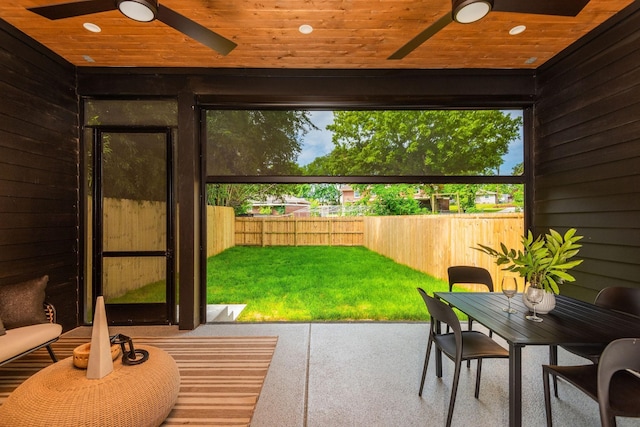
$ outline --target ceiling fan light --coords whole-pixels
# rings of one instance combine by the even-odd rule
[[[493,6],[493,0],[452,0],[453,19],[457,22],[465,24],[475,22],[485,17],[491,10]]]
[[[157,13],[157,2],[153,0],[152,1],[142,0],[118,0],[117,5],[121,13],[131,19],[142,22],[149,22],[155,20]]]

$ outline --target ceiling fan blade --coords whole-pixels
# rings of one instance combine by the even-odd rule
[[[532,14],[567,16],[576,16],[589,2],[589,0],[537,0],[533,1],[513,0],[494,0],[492,11],[525,13]]]
[[[83,0],[74,2],[56,4],[38,7],[28,8],[28,10],[51,20],[61,19],[78,16],[114,10],[118,9],[114,0]]]
[[[448,13],[440,18],[440,19],[417,35],[403,46],[386,59],[393,60],[402,59],[447,25],[453,21],[451,13]]]
[[[234,49],[238,44],[216,33],[176,12],[161,5],[158,6],[158,15],[157,19],[169,26],[179,31],[193,39],[218,52],[222,55],[226,55]]]

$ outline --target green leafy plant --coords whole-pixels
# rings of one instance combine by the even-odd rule
[[[548,234],[536,236],[535,240],[530,230],[527,235],[522,237],[523,250],[508,249],[502,242],[499,250],[480,244],[474,248],[493,257],[498,266],[503,266],[502,270],[516,272],[528,282],[531,286],[541,288],[549,292],[559,294],[559,285],[565,282],[572,282],[576,279],[567,271],[582,263],[584,260],[569,260],[578,254],[581,245],[576,243],[584,237],[576,234],[577,229],[571,228],[563,235],[554,230],[550,229]]]

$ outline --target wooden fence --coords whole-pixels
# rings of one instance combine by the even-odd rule
[[[502,241],[509,247],[519,247],[524,230],[523,213],[491,214],[468,214],[368,217],[308,218],[235,218],[235,245],[280,246],[327,245],[364,246],[395,261],[443,280],[447,280],[447,268],[452,265],[472,265],[487,268],[494,279],[496,290],[500,290],[500,281],[504,274],[489,256],[472,248],[480,243],[497,248]]]
[[[233,208],[229,207],[211,206],[207,206],[207,257],[211,257],[220,253],[226,249],[235,246],[235,241],[234,231],[235,229],[235,214]]]
[[[235,218],[232,208],[208,206],[207,211],[207,256],[213,256],[234,245],[271,246],[304,246],[309,245],[364,246],[397,262],[445,280],[450,265],[474,265],[486,268],[490,271],[498,289],[503,273],[489,256],[473,249],[479,242],[496,248],[502,241],[509,247],[519,247],[524,230],[523,214],[460,214],[413,216],[301,218]],[[110,237],[105,244],[105,250],[137,249],[148,250],[164,247],[165,207],[163,203],[105,199],[104,227]],[[115,297],[153,282],[165,279],[164,259],[132,257],[105,263],[105,297]]]
[[[165,248],[166,205],[162,202],[138,201],[123,199],[104,198],[104,228],[105,234],[104,251],[129,250],[156,250]],[[104,263],[103,290],[106,301],[121,296],[128,292],[165,279],[166,273],[166,261],[164,257],[126,257],[124,258],[105,258]],[[232,208],[207,206],[207,256],[213,256],[234,245],[234,212]],[[87,259],[88,267],[87,271],[91,271],[91,259]],[[88,219],[90,228],[91,213],[89,211]]]
[[[340,246],[362,246],[364,242],[364,222],[363,217],[329,217],[307,218],[280,218],[261,217],[257,218],[235,218],[235,244],[247,246],[302,246],[317,245]]]
[[[488,269],[493,277],[496,289],[500,290],[500,282],[504,273],[489,256],[472,248],[479,243],[498,248],[501,241],[511,248],[520,247],[520,239],[524,232],[524,220],[522,212],[512,214],[467,214],[407,216],[365,217],[364,246],[397,262],[444,280],[447,280],[447,267],[454,265],[472,265]]]
[[[105,239],[103,243],[103,250],[107,251],[134,250],[163,250],[166,246],[166,206],[164,202],[141,201],[122,199],[105,198],[103,202],[103,224]],[[164,279],[166,275],[166,261],[164,257],[120,257],[118,258],[105,258],[103,266],[103,292],[106,301],[123,295],[127,292]],[[87,229],[91,230],[92,211],[89,209],[87,217]],[[90,256],[87,260],[88,265],[86,271],[92,271]],[[91,254],[90,238],[87,249]]]

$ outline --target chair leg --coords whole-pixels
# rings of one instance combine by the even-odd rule
[[[478,359],[477,360],[477,365],[476,380],[475,393],[474,395],[476,399],[479,397],[480,382],[481,378],[482,359],[480,358]]]
[[[544,397],[546,417],[547,423],[547,427],[553,427],[551,408],[550,396],[550,392],[549,377],[550,373],[543,367],[543,381]]]
[[[558,363],[558,351],[557,346],[553,345],[552,344],[549,348],[550,356],[550,365],[557,365]],[[554,391],[554,395],[557,399],[558,397],[558,393],[557,376],[552,374],[553,385]]]
[[[455,403],[457,392],[461,367],[461,361],[456,361],[455,366],[453,382],[450,400],[447,418],[446,427],[450,427],[451,425],[452,419]]]
[[[429,360],[431,348],[433,340],[432,339],[431,333],[430,333],[426,352],[424,365],[423,368],[421,381],[419,391],[419,393],[418,393],[421,398],[423,390]]]
[[[468,318],[468,330],[471,331],[472,329],[473,318],[469,317]],[[470,369],[471,359],[467,360],[467,368]]]
[[[56,356],[53,350],[50,345],[47,345],[46,348],[47,349],[50,356],[54,363],[58,361]]]

